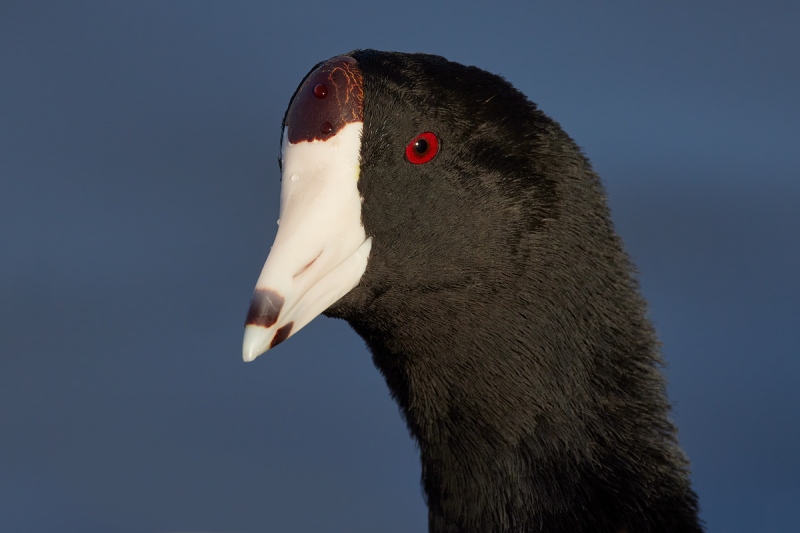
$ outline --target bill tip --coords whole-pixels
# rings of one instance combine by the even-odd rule
[[[251,362],[270,348],[270,343],[272,335],[270,330],[259,326],[247,325],[245,329],[242,348],[243,360],[246,362]]]

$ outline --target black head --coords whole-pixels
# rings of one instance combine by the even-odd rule
[[[251,358],[293,333],[318,312],[346,319],[366,341],[420,448],[432,532],[698,532],[696,502],[689,486],[687,468],[669,420],[657,342],[622,244],[613,230],[602,185],[578,147],[555,123],[501,77],[436,56],[363,50],[317,65],[298,89],[286,117],[303,116],[296,129],[314,134],[292,136],[293,120],[285,123],[282,207],[292,222],[281,227],[257,288],[245,340],[245,358]],[[348,99],[320,102],[319,82],[359,97],[355,108],[340,104]],[[318,135],[316,127],[341,114],[342,129]],[[342,64],[352,76],[334,77]]]

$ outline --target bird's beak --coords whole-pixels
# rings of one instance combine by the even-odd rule
[[[357,187],[363,111],[359,106],[360,74],[354,79],[353,72],[358,73],[352,58],[339,57],[324,63],[309,75],[298,90],[288,110],[282,144],[282,183],[279,228],[273,245],[256,285],[246,320],[243,347],[243,360],[251,361],[293,334],[355,287],[366,269],[371,243],[361,223],[361,197]]]

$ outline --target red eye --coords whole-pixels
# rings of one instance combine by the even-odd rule
[[[406,147],[406,156],[409,161],[414,164],[423,164],[432,160],[438,152],[439,146],[438,137],[433,133],[427,131],[416,136]]]

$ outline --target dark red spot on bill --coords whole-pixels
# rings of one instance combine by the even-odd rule
[[[285,340],[290,336],[294,322],[290,322],[277,330],[273,339],[270,344],[270,350],[276,346]]]
[[[320,99],[324,98],[327,96],[328,92],[327,88],[324,83],[320,83],[315,86],[313,92],[316,97]]]
[[[254,325],[264,327],[269,327],[275,324],[280,314],[285,299],[275,291],[268,289],[256,289],[251,300],[246,320],[245,325]]]
[[[288,109],[285,122],[290,144],[302,141],[325,140],[334,135],[349,123],[363,121],[363,107],[364,91],[362,75],[355,59],[349,56],[337,56],[323,63],[308,75],[297,91]]]

